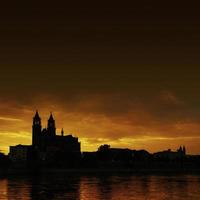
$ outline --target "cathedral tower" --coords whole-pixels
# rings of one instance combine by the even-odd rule
[[[38,147],[40,144],[41,131],[42,127],[41,123],[41,119],[37,110],[36,113],[34,117],[33,118],[32,133],[32,144],[34,147]]]
[[[49,134],[49,135],[54,136],[56,135],[56,132],[55,121],[53,117],[52,112],[48,121],[48,125],[47,130]]]

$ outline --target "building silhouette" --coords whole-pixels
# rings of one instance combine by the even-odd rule
[[[170,160],[173,160],[182,158],[186,156],[186,150],[185,146],[182,147],[181,145],[178,150],[177,148],[177,151],[173,151],[170,149],[159,152],[154,153],[153,155],[154,157],[159,159],[162,158],[166,158]]]
[[[79,160],[81,156],[81,152],[80,143],[77,137],[73,137],[72,135],[64,135],[64,130],[62,129],[60,135],[56,134],[56,125],[54,117],[51,113],[47,123],[47,128],[42,128],[42,121],[37,110],[33,118],[32,133],[32,145],[23,145],[11,146],[9,156],[12,161],[16,163],[18,162],[22,163],[28,161],[36,161],[42,164],[48,165],[52,165],[56,163],[58,165],[76,165]]]
[[[37,110],[33,118],[32,131],[32,145],[22,145],[10,146],[9,159],[10,157],[12,167],[20,167],[25,166],[29,168],[37,169],[41,167],[47,168],[51,167],[58,168],[62,167],[67,168],[80,168],[119,169],[121,168],[138,170],[143,169],[154,169],[158,170],[169,169],[185,169],[198,168],[200,165],[200,156],[191,156],[187,155],[185,146],[181,146],[175,151],[167,150],[154,153],[150,153],[144,149],[142,150],[134,150],[126,148],[111,148],[109,144],[105,144],[100,146],[97,151],[91,152],[81,152],[81,145],[77,137],[73,137],[72,135],[65,135],[63,128],[58,134],[56,130],[56,122],[51,112],[47,124],[46,128],[42,128],[42,121]]]

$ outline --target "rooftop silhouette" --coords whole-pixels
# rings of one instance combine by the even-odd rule
[[[0,162],[4,162],[7,168],[25,168],[30,169],[53,168],[77,168],[88,169],[92,168],[97,169],[129,169],[136,170],[143,169],[150,170],[154,169],[158,170],[169,169],[177,170],[188,169],[198,169],[200,165],[200,156],[195,156],[187,155],[185,146],[180,146],[177,151],[173,151],[170,149],[154,153],[150,153],[144,149],[142,150],[137,150],[125,148],[113,148],[108,144],[102,144],[95,152],[81,152],[81,144],[78,138],[71,135],[64,134],[64,129],[62,128],[60,133],[56,133],[56,122],[52,113],[51,112],[47,124],[47,128],[42,128],[42,120],[37,110],[33,118],[32,131],[32,145],[22,145],[10,146],[10,151],[8,156],[0,156]]]

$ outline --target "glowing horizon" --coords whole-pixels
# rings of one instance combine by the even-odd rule
[[[96,151],[101,144],[109,144],[113,147],[136,149],[144,149],[150,152],[155,152],[170,149],[175,150],[180,146],[185,145],[188,153],[193,154],[200,154],[199,143],[200,136],[198,134],[198,130],[200,130],[200,124],[197,122],[189,120],[171,120],[166,123],[166,120],[162,121],[154,117],[141,105],[134,103],[130,107],[129,111],[116,113],[112,115],[105,110],[103,111],[98,109],[102,106],[100,98],[93,98],[88,102],[82,101],[78,104],[74,101],[74,106],[66,104],[62,105],[62,102],[57,101],[50,97],[48,101],[43,101],[39,101],[41,105],[37,105],[44,129],[51,110],[56,121],[57,130],[57,134],[60,134],[61,129],[64,127],[65,135],[71,134],[76,137],[78,137],[81,144],[81,151]],[[6,110],[5,106],[9,107],[10,111],[10,115],[0,114],[0,133],[1,141],[0,148],[4,153],[8,153],[9,146],[20,144],[31,144],[32,136],[32,119],[35,113],[35,104],[12,109],[13,103],[6,102],[6,105],[0,105]],[[174,96],[166,99],[174,105],[174,101],[179,102]],[[160,101],[163,102],[163,96]]]

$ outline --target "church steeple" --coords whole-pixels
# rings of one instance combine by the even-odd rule
[[[33,124],[36,125],[41,125],[41,119],[39,115],[38,110],[36,110],[35,116],[33,118]]]
[[[32,133],[32,145],[35,146],[39,146],[39,144],[41,133],[42,126],[41,123],[41,119],[37,110],[36,111],[35,116],[33,118]]]
[[[48,120],[48,125],[47,129],[50,135],[56,135],[56,132],[55,121],[51,112],[49,119]]]
[[[54,119],[51,111],[49,119],[50,121],[54,121]]]

